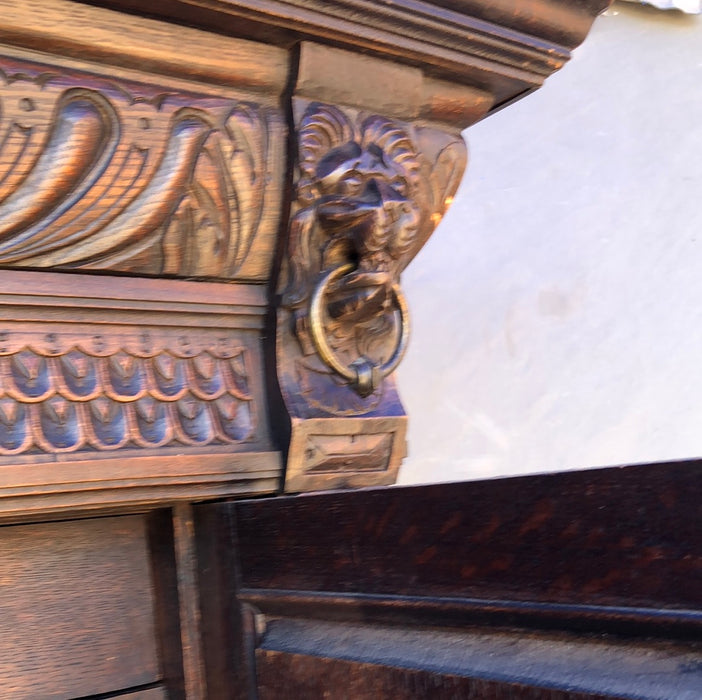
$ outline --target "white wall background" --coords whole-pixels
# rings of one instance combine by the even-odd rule
[[[409,456],[400,473],[399,483],[423,483],[702,456],[702,18],[618,3],[600,18],[569,64],[536,93],[467,131],[471,158],[459,195],[436,233],[402,278],[413,315],[413,343],[399,371],[399,386],[410,417]]]

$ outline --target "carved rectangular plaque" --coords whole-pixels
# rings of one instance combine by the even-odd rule
[[[369,434],[334,435],[314,434],[308,435],[305,451],[306,473],[331,473],[388,471],[394,439],[394,433],[367,433]]]
[[[406,454],[406,417],[402,416],[373,417],[313,418],[303,421],[294,419],[285,481],[287,489],[291,491],[316,490],[367,486],[369,482],[380,485],[391,484],[395,481],[397,467]]]

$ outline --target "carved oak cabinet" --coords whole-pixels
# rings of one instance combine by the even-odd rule
[[[392,377],[410,339],[410,312],[402,292],[401,274],[441,220],[463,175],[467,153],[459,131],[538,88],[584,38],[603,0],[434,0],[172,0],[77,3],[64,0],[0,0],[0,646],[0,698],[454,697],[505,698],[683,697],[700,677],[695,647],[679,640],[699,637],[699,558],[686,559],[697,480],[690,465],[419,489],[347,490],[392,484],[405,451],[406,417]],[[649,695],[634,693],[642,665],[659,683]],[[641,513],[650,514],[639,529],[610,513]],[[665,476],[674,472],[680,481],[667,491]]]

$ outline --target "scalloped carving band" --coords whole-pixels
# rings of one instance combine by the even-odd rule
[[[240,347],[232,354],[205,350],[191,356],[180,356],[167,349],[145,356],[122,349],[106,354],[97,350],[87,351],[81,344],[61,353],[40,351],[28,347],[0,357],[0,455],[15,455],[35,450],[51,453],[73,452],[86,449],[117,450],[127,447],[155,448],[176,444],[187,446],[239,443],[250,436],[253,428],[245,350]],[[90,339],[87,344],[95,346],[95,339]]]
[[[5,464],[29,459],[33,462],[53,462],[58,456],[82,458],[141,457],[165,454],[203,458],[209,454],[267,448],[270,444],[262,391],[262,372],[258,340],[265,301],[255,286],[169,280],[167,285],[168,298],[163,301],[164,287],[159,280],[133,280],[125,289],[115,291],[118,278],[16,271],[3,273],[7,281],[0,291],[0,456]]]

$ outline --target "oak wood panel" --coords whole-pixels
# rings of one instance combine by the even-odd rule
[[[452,484],[305,495],[220,505],[220,530],[236,527],[231,553],[238,567],[237,603],[254,606],[263,624],[256,651],[257,678],[262,697],[275,697],[285,692],[298,697],[380,697],[571,698],[637,698],[651,700],[696,698],[702,683],[702,561],[700,557],[699,504],[702,497],[701,460]]]
[[[109,66],[3,46],[0,41],[0,102],[2,106],[0,164],[2,183],[0,194],[0,262],[3,266],[120,272],[143,275],[266,281],[277,235],[284,176],[284,125],[277,92],[257,93]],[[72,16],[70,2],[62,10]]]
[[[278,615],[292,609],[299,598],[301,614],[351,618],[436,619],[447,625],[453,616],[461,625],[470,620],[640,632],[700,637],[702,633],[702,564],[698,518],[702,495],[701,462],[690,461],[455,484],[304,496],[267,502],[247,501],[236,506],[244,599]]]
[[[359,105],[384,115],[408,120],[420,118],[463,129],[483,118],[493,104],[493,96],[488,92],[475,87],[451,83],[430,78],[419,69],[308,42],[302,42],[300,48],[295,95],[332,104]]]
[[[139,516],[120,517],[0,528],[0,697],[16,699],[63,698],[80,697],[154,683],[160,676],[154,625],[153,591],[144,517]]]
[[[116,459],[55,460],[38,464],[26,463],[0,466],[0,517],[12,520],[40,520],[60,513],[100,511],[168,504],[186,500],[204,500],[242,494],[273,493],[278,487],[280,475],[280,454],[276,452],[257,452],[233,454],[225,448],[217,454],[194,453],[187,457],[175,451],[155,457],[146,457],[128,452]]]
[[[182,309],[183,305],[196,311],[218,309],[220,314],[237,314],[259,317],[266,304],[266,292],[264,286],[240,284],[235,287],[222,285],[214,282],[169,281],[167,285],[168,293],[164,296],[164,281],[129,277],[109,278],[84,275],[67,275],[50,272],[13,271],[3,273],[3,283],[0,301],[5,307],[17,304],[43,306],[49,301],[58,305],[61,299],[67,308],[75,308],[77,300],[81,300],[87,308],[101,309],[103,313],[135,310],[135,303],[142,310],[157,311],[164,314]],[[110,323],[110,319],[104,317],[103,322]]]
[[[174,545],[177,569],[177,584],[179,603],[179,615],[181,631],[181,645],[183,660],[185,695],[188,700],[204,700],[208,697],[204,669],[200,607],[198,603],[197,570],[193,509],[190,504],[179,504],[173,508]]]
[[[3,18],[0,24],[0,42],[81,59],[91,59],[115,65],[148,70],[167,76],[175,76],[251,90],[274,92],[282,90],[287,78],[287,52],[280,48],[255,42],[221,37],[214,34],[183,27],[176,31],[166,23],[59,0],[25,0],[20,3],[9,0],[1,0],[0,9]],[[187,61],[181,60],[184,55],[189,56]]]

